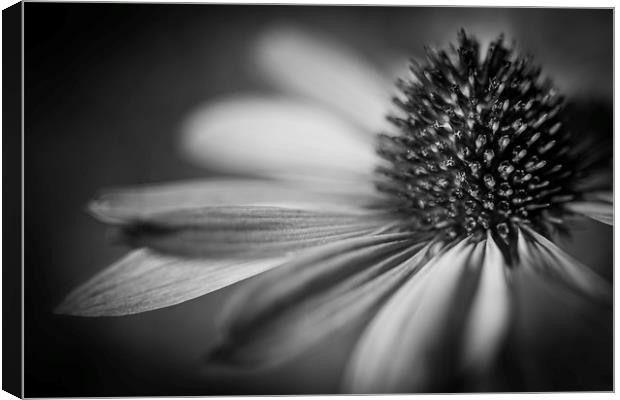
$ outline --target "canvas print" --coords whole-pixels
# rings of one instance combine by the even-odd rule
[[[25,300],[24,386],[26,396],[164,396],[612,391],[613,387],[613,196],[612,191],[613,9],[432,7],[27,3],[24,8]]]

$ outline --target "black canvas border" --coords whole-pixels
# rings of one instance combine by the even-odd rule
[[[2,210],[3,214],[2,297],[2,320],[3,324],[2,347],[2,361],[3,365],[2,382],[2,390],[18,397],[23,397],[22,388],[22,300],[23,296],[22,273],[22,168],[23,164],[22,139],[23,124],[22,115],[22,10],[23,4],[19,2],[2,11],[2,31],[3,35],[2,46],[3,63],[2,70],[3,85],[2,90],[3,170],[2,176],[4,193]]]

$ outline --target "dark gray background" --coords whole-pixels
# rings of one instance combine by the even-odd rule
[[[264,88],[248,68],[248,51],[258,32],[274,23],[286,23],[324,32],[353,47],[376,63],[383,63],[387,54],[404,53],[421,56],[423,43],[444,44],[455,38],[456,30],[462,26],[474,34],[505,33],[519,41],[520,47],[529,50],[573,100],[575,122],[587,134],[611,137],[612,61],[613,11],[607,10],[484,9],[363,7],[64,4],[25,3],[25,301],[26,305],[25,380],[26,396],[185,395],[236,393],[276,394],[289,393],[328,393],[336,391],[340,370],[352,340],[340,337],[309,356],[272,371],[241,375],[207,372],[200,359],[213,337],[213,317],[224,300],[243,284],[170,308],[129,317],[89,319],[53,315],[51,311],[67,292],[122,255],[127,249],[109,243],[103,227],[84,212],[86,202],[101,187],[206,176],[208,172],[184,161],[177,149],[178,127],[185,115],[202,102],[230,92]],[[566,349],[578,361],[586,352],[593,360],[575,373],[575,365],[556,366],[550,389],[611,389],[611,348],[609,339],[593,346],[586,337],[583,351]],[[573,241],[565,244],[569,251],[611,278],[612,230],[597,223],[580,226]]]

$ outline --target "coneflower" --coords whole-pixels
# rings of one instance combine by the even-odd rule
[[[268,366],[291,359],[341,331],[354,327],[362,332],[344,373],[343,392],[371,393],[498,389],[490,377],[522,322],[539,310],[522,304],[533,290],[543,300],[565,295],[573,299],[559,313],[610,309],[611,284],[555,246],[551,238],[567,231],[566,219],[581,214],[612,224],[611,192],[593,191],[590,178],[603,164],[562,124],[562,99],[529,58],[520,57],[498,37],[482,55],[477,40],[460,31],[457,47],[446,50],[428,49],[425,62],[412,62],[410,80],[400,79],[390,123],[373,148],[365,133],[377,128],[365,118],[369,115],[339,101],[354,84],[329,97],[318,94],[317,84],[286,63],[331,77],[328,63],[318,63],[313,54],[351,71],[350,78],[381,93],[381,79],[339,52],[332,52],[291,31],[279,32],[258,55],[280,88],[323,101],[354,121],[348,125],[305,103],[268,99],[244,99],[211,105],[190,120],[186,146],[195,158],[276,179],[221,180],[106,192],[90,208],[102,220],[115,226],[136,250],[71,293],[57,311],[86,316],[130,314],[172,305],[207,293],[260,273],[239,292],[222,314],[223,341],[209,352],[210,362],[241,367]],[[510,370],[516,374],[528,374],[526,368],[519,364]],[[287,58],[292,48],[306,51]],[[509,390],[533,389],[524,383]],[[368,110],[378,100],[369,95]],[[551,319],[546,327],[557,328]],[[263,127],[264,136],[254,134]]]
[[[589,158],[584,148],[576,148],[561,120],[562,99],[552,87],[550,81],[541,81],[539,68],[528,58],[517,57],[504,45],[502,37],[491,43],[482,60],[477,41],[461,31],[459,35],[459,47],[450,54],[443,50],[427,49],[427,61],[422,64],[412,61],[413,81],[399,80],[398,86],[403,96],[394,99],[404,116],[389,118],[398,129],[397,135],[381,135],[378,152],[388,165],[377,168],[381,177],[377,184],[378,189],[391,195],[397,200],[401,213],[410,217],[418,230],[429,231],[448,240],[466,237],[483,240],[489,232],[502,244],[509,245],[515,242],[519,228],[528,227],[545,236],[563,229],[563,218],[572,212],[565,205],[583,196],[578,187],[588,169],[579,165]]]

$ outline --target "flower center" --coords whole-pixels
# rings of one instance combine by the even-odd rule
[[[402,95],[393,100],[401,112],[388,118],[398,130],[397,134],[380,134],[377,152],[387,162],[376,170],[379,176],[377,187],[396,201],[398,211],[408,216],[418,229],[434,230],[451,238],[471,235],[482,237],[489,231],[506,240],[515,235],[518,224],[527,224],[540,231],[548,232],[562,224],[563,204],[575,197],[574,183],[576,172],[568,134],[560,120],[562,101],[548,81],[539,79],[540,69],[530,63],[532,59],[513,56],[513,50],[505,47],[501,36],[490,45],[484,58],[479,57],[479,44],[462,30],[459,34],[459,47],[450,51],[428,49],[425,63],[413,63],[410,68],[414,78],[410,81],[399,80],[397,85]]]

